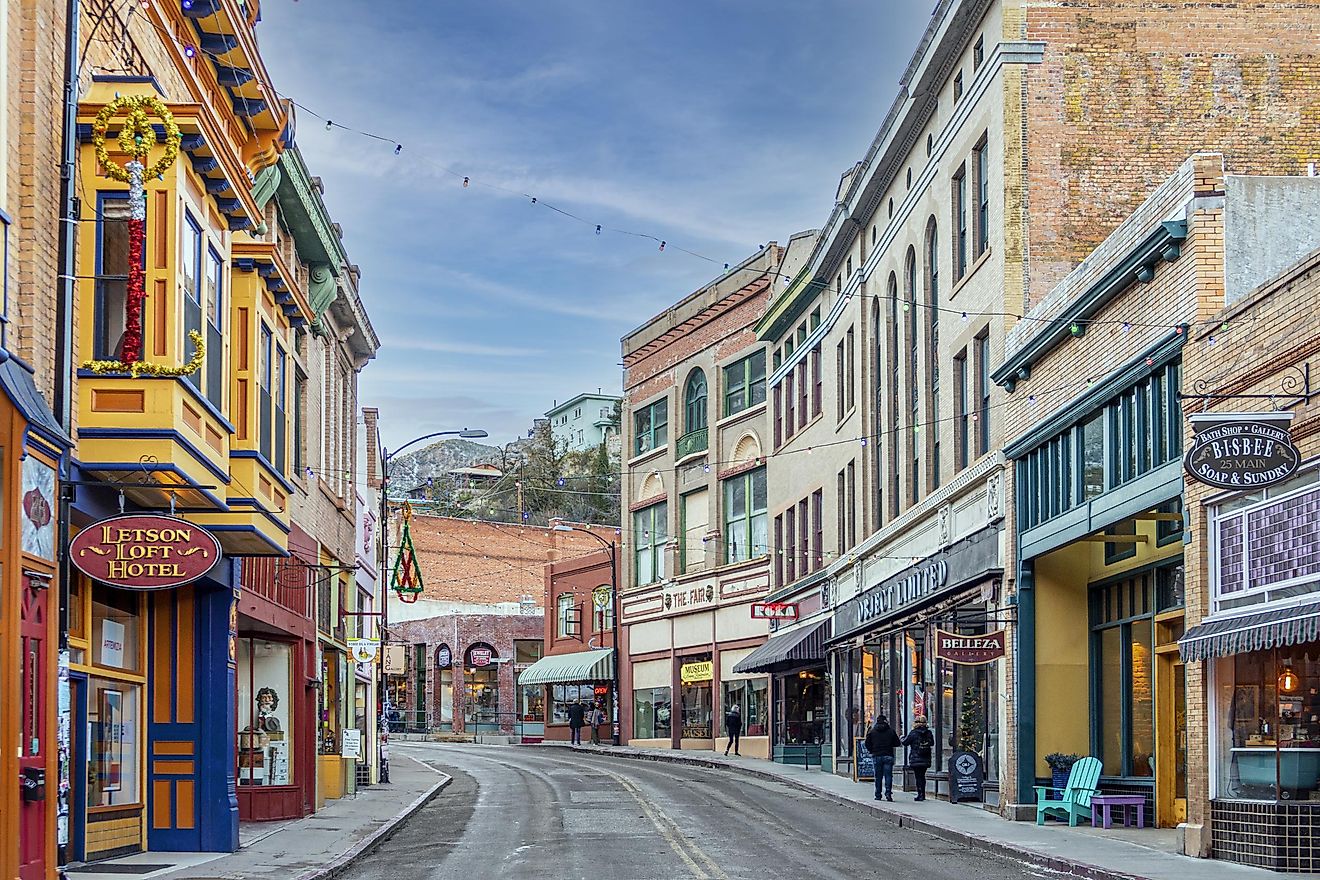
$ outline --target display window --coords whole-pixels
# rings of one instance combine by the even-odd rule
[[[497,723],[499,708],[499,694],[498,667],[467,668],[465,672],[465,684],[467,700],[466,720],[470,723]]]
[[[634,737],[638,739],[670,739],[672,735],[671,718],[671,688],[667,687],[634,689]]]
[[[341,721],[339,709],[344,660],[338,651],[323,650],[321,657],[321,680],[318,727],[318,755],[336,755],[340,754]]]
[[[680,691],[681,725],[681,736],[685,739],[710,739],[713,735],[712,719],[713,715],[713,685],[710,653],[679,658],[681,686]]]
[[[87,804],[89,808],[132,805],[142,801],[142,778],[140,758],[142,735],[139,714],[141,685],[100,678],[91,678],[88,689],[88,730],[89,758],[87,768]]]
[[[765,678],[738,680],[723,683],[723,710],[726,714],[735,705],[739,706],[743,724],[743,735],[748,736],[764,736],[768,734],[769,680]]]
[[[92,665],[132,673],[141,672],[141,597],[139,593],[116,589],[95,582],[92,592],[91,638],[90,643]]]
[[[239,638],[237,644],[237,689],[238,693],[237,740],[238,784],[242,786],[281,786],[294,784],[295,760],[292,738],[293,723],[292,682],[292,647],[288,644],[250,638]]]
[[[556,684],[551,687],[552,705],[552,715],[551,722],[557,724],[568,724],[568,706],[579,703],[589,707],[599,702],[602,708],[606,708],[606,701],[603,694],[598,697],[596,691],[598,687],[602,687],[608,693],[608,687],[587,683],[579,684]]]
[[[829,703],[829,696],[824,669],[813,669],[787,675],[783,678],[780,726],[785,744],[820,744],[826,742],[830,731],[827,708]]]
[[[1216,794],[1219,798],[1257,800],[1320,801],[1320,643],[1311,643],[1219,658],[1214,665],[1214,686]]]

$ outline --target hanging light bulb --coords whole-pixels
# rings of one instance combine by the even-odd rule
[[[595,234],[599,236],[602,232],[602,227],[599,223],[595,227]]]
[[[964,310],[961,314],[961,320],[966,323],[969,319],[968,313]]]
[[[325,131],[331,131],[334,125],[332,120],[327,119],[325,125]]]
[[[533,196],[529,198],[532,205],[537,205],[538,201],[537,197]]]
[[[1081,333],[1081,326],[1075,322],[1071,324],[1069,329],[1071,334],[1074,336],[1079,336]]]
[[[1208,337],[1208,345],[1212,347],[1217,343],[1213,334]]]
[[[470,183],[469,177],[465,176],[463,178],[462,185],[464,188],[468,188]]]
[[[184,50],[183,50],[186,57],[190,59],[195,57],[196,51],[194,47],[190,45],[185,45]]]
[[[1154,366],[1154,359],[1150,357],[1146,357],[1146,366]],[[1088,382],[1089,385],[1089,379]]]
[[[1034,394],[1032,394],[1027,397],[1028,404],[1033,405],[1036,403],[1036,398]]]
[[[666,245],[666,241],[662,240],[659,245],[659,251],[663,252],[665,249]]]
[[[396,144],[394,151],[394,155],[400,155],[403,148],[401,144]]]
[[[1278,688],[1280,692],[1287,694],[1295,693],[1298,689],[1300,684],[1300,678],[1291,666],[1286,666],[1278,678]]]
[[[1131,324],[1125,320],[1122,324],[1122,330],[1125,334],[1131,330]]]

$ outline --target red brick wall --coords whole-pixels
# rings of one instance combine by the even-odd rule
[[[609,553],[602,549],[593,553],[545,566],[545,655],[571,653],[590,649],[613,647],[613,628],[598,633],[594,628],[595,615],[591,592],[598,586],[611,584],[612,580]],[[557,612],[559,596],[565,593],[572,593],[580,613],[580,626],[578,635],[559,637]]]
[[[1320,160],[1320,0],[1184,0],[1169,5],[1117,0],[1071,0],[1067,3],[1028,1],[1022,38],[1047,42],[1043,64],[1026,66],[1029,299],[1034,303],[1077,264],[1189,155],[1205,149],[1223,153],[1226,173],[1305,174],[1308,161]]]

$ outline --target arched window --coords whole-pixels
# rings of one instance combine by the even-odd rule
[[[899,352],[899,292],[897,275],[891,271],[888,282],[889,314],[888,341],[888,355],[890,366],[889,399],[890,429],[887,440],[889,456],[890,490],[890,516],[896,518],[899,512],[899,475],[900,471],[899,456],[899,389],[901,382],[901,358]]]
[[[906,328],[908,340],[908,355],[907,378],[909,384],[911,401],[909,428],[907,432],[910,453],[909,492],[910,504],[915,505],[920,498],[919,473],[920,449],[917,436],[919,423],[920,395],[918,373],[919,341],[917,314],[918,309],[917,290],[917,256],[914,248],[909,245],[905,268],[905,296]]]
[[[691,372],[686,383],[684,399],[685,403],[685,431],[689,433],[707,428],[707,382],[703,371],[698,368]]]
[[[923,432],[927,437],[931,456],[929,468],[932,489],[940,487],[940,439],[937,420],[939,411],[939,310],[938,236],[936,219],[932,216],[928,219],[926,237],[926,271],[928,318],[928,359],[927,370],[928,392],[928,409],[931,414],[931,424]]]

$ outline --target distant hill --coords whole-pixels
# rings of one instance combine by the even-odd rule
[[[504,458],[504,451],[498,447],[459,438],[451,438],[442,440],[418,450],[404,454],[390,463],[391,493],[400,495],[431,478],[447,474],[453,469],[480,464],[492,464],[500,468]]]

